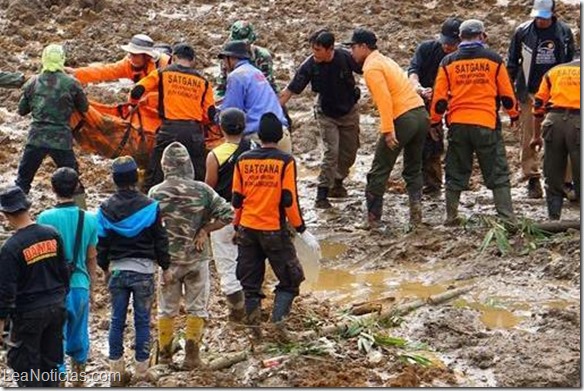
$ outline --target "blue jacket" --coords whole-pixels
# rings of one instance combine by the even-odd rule
[[[288,123],[285,116],[276,94],[265,77],[262,72],[255,67],[247,60],[240,60],[236,65],[234,70],[228,75],[227,80],[226,90],[221,109],[233,108],[237,108],[246,113],[246,127],[244,134],[256,133],[259,129],[260,117],[267,112],[273,112],[280,120],[283,126],[287,127]]]

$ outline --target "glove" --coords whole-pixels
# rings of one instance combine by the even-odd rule
[[[300,234],[301,239],[305,242],[305,243],[313,252],[317,253],[319,258],[321,257],[321,249],[318,240],[311,233],[306,230]]]

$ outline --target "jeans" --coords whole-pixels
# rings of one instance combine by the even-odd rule
[[[26,372],[29,373],[27,381],[18,380],[19,387],[57,387],[59,382],[56,376],[59,364],[63,361],[63,324],[65,317],[65,311],[63,304],[51,305],[51,306],[14,315],[9,343],[10,347],[7,358],[8,364],[15,372],[22,374]],[[41,376],[33,376],[33,372],[37,374]]]
[[[129,271],[113,271],[108,286],[110,291],[112,308],[109,335],[109,358],[112,360],[120,359],[123,355],[124,349],[123,345],[128,305],[130,300],[131,295],[133,299],[135,338],[135,359],[139,362],[145,361],[149,358],[150,346],[150,323],[152,300],[154,296],[154,275],[140,273]]]

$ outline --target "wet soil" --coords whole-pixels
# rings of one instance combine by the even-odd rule
[[[354,303],[378,300],[385,308],[442,293],[454,287],[474,286],[470,292],[444,305],[424,307],[396,321],[390,328],[368,323],[362,333],[382,334],[407,341],[405,346],[375,346],[368,352],[358,345],[364,335],[344,336],[334,335],[296,346],[278,345],[268,323],[263,351],[251,341],[248,331],[227,321],[226,301],[219,291],[216,273],[213,280],[209,320],[201,354],[206,361],[252,348],[248,359],[222,371],[200,370],[183,372],[162,367],[156,386],[404,386],[580,386],[580,231],[568,232],[536,241],[519,234],[511,235],[507,252],[492,244],[482,251],[481,245],[489,229],[481,224],[481,216],[495,216],[491,195],[484,187],[477,168],[472,177],[470,190],[462,195],[461,212],[469,221],[458,228],[443,228],[444,196],[424,198],[424,227],[408,233],[408,210],[399,160],[390,179],[385,199],[384,232],[362,230],[364,211],[363,183],[372,158],[378,123],[376,112],[362,84],[361,150],[346,184],[350,197],[333,201],[334,208],[325,212],[313,208],[320,157],[318,129],[311,112],[315,96],[308,91],[288,104],[294,123],[294,152],[299,162],[300,199],[308,226],[324,247],[319,275],[310,275],[295,303],[288,324],[291,331],[301,332],[347,319],[348,308]],[[365,3],[352,0],[265,1],[196,1],[170,0],[162,3],[149,0],[0,0],[0,70],[20,70],[30,75],[37,71],[42,46],[54,41],[66,43],[71,67],[121,58],[120,46],[136,33],[145,32],[157,41],[194,43],[199,64],[209,75],[216,69],[216,53],[227,35],[226,28],[237,19],[250,19],[256,26],[260,44],[274,51],[277,82],[283,87],[309,52],[305,37],[319,27],[329,26],[342,41],[356,25],[369,26],[378,33],[381,51],[405,66],[420,40],[432,38],[445,18],[452,15],[485,19],[490,46],[505,56],[512,30],[529,15],[531,0],[505,1],[500,0],[420,1],[375,0]],[[13,182],[29,122],[14,114],[20,91],[6,89],[0,97],[0,183]],[[512,173],[514,207],[519,216],[536,220],[546,220],[544,200],[528,200],[520,174],[519,135],[505,129],[507,154]],[[108,292],[100,279],[91,316],[92,351],[88,371],[107,370]],[[107,159],[80,153],[80,163],[90,208],[94,208],[113,191]],[[31,194],[35,214],[52,204],[49,177],[55,166],[47,160],[37,175]],[[125,99],[130,83],[88,86],[91,98],[112,103]],[[579,33],[580,12],[576,3],[558,2],[558,14]],[[563,212],[566,219],[579,219],[579,206],[567,203]],[[128,323],[126,356],[131,369],[133,325]],[[10,229],[1,220],[0,236],[6,236]],[[275,366],[266,365],[264,360],[281,356]],[[263,306],[269,312],[272,298],[268,297]],[[184,353],[180,349],[174,360],[179,363]]]

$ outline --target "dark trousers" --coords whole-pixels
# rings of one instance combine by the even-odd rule
[[[509,170],[505,152],[505,148],[500,127],[495,130],[478,125],[458,124],[451,124],[448,133],[448,147],[446,155],[446,190],[459,191],[467,190],[472,171],[473,161],[473,155],[476,153],[485,186],[492,190],[498,188],[510,186],[509,177]]]
[[[78,171],[78,164],[75,156],[73,150],[64,150],[32,146],[27,144],[18,167],[18,172],[15,184],[21,188],[24,192],[28,194],[30,190],[32,182],[40,166],[47,155],[51,157],[51,158],[58,168],[65,167],[69,167]],[[77,193],[83,193],[83,187],[80,183]]]
[[[420,191],[423,185],[422,170],[422,158],[423,146],[429,127],[429,120],[428,115],[424,107],[419,107],[406,112],[400,116],[394,121],[396,137],[399,143],[398,147],[392,150],[387,145],[385,141],[384,134],[380,136],[377,142],[374,159],[370,170],[367,176],[367,181],[366,192],[378,197],[382,197],[385,192],[390,174],[400,153],[403,149],[404,153],[403,160],[403,170],[402,175],[406,183],[408,193],[414,193]]]
[[[261,288],[264,280],[266,261],[266,257],[280,283],[276,287],[276,291],[289,292],[295,296],[299,295],[299,287],[304,278],[303,269],[299,262],[290,234],[287,230],[271,231],[261,231],[240,227],[238,231],[238,252],[236,274],[243,288],[246,300],[264,298]]]
[[[10,349],[8,353],[8,364],[22,379],[17,382],[20,387],[57,387],[59,383],[58,368],[63,359],[63,327],[66,314],[64,303],[14,315],[12,323]],[[26,381],[21,380],[26,376]]]
[[[569,158],[571,165],[573,182],[579,199],[580,195],[580,136],[581,128],[580,117],[578,114],[551,112],[546,115],[545,119],[542,123],[542,136],[544,140],[544,172],[547,196],[563,197],[564,193],[563,187],[567,163]]]
[[[204,129],[201,124],[193,121],[164,121],[156,137],[156,141],[155,145],[146,174],[145,191],[147,191],[153,186],[162,182],[164,178],[164,174],[162,170],[161,159],[164,151],[167,146],[176,141],[184,145],[188,151],[194,168],[196,180],[203,181],[205,177],[205,171],[206,155]]]

